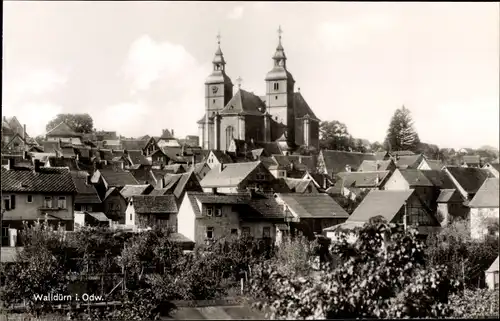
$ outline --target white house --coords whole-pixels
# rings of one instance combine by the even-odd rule
[[[471,237],[475,239],[480,239],[489,234],[498,234],[499,214],[500,216],[499,207],[499,178],[487,178],[484,182],[468,205],[470,208],[470,217]]]
[[[486,284],[489,289],[493,290],[497,290],[499,285],[499,258],[497,255],[497,257],[493,264],[489,267],[487,271],[485,271]]]

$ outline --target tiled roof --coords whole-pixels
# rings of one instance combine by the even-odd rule
[[[199,202],[203,204],[229,204],[233,205],[240,204],[246,204],[250,201],[251,197],[250,193],[243,193],[225,194],[201,193],[195,193],[189,192],[188,195],[194,195]]]
[[[221,172],[221,165],[216,166],[210,171],[207,174],[200,183],[202,187],[215,187],[236,186],[240,184],[250,173],[258,167],[262,162],[259,161],[255,162],[237,163],[227,164],[223,164],[223,168]]]
[[[172,165],[168,165],[164,166],[163,171],[167,172],[165,173],[178,174],[186,172],[183,166],[182,165],[184,164],[170,164]]]
[[[188,172],[180,175],[181,176],[178,182],[175,187],[174,191],[173,192],[175,196],[175,197],[180,198],[188,185],[190,181],[198,187],[196,188],[192,187],[189,189],[197,189],[200,191],[202,191],[201,187],[197,179],[194,175],[196,175],[192,172]]]
[[[234,163],[234,157],[231,157],[230,153],[218,150],[213,150],[210,152],[214,154],[214,155],[220,163],[225,163],[223,164],[230,163]]]
[[[499,178],[487,178],[477,192],[474,197],[468,205],[469,207],[474,208],[499,208],[499,197],[500,192],[499,183]]]
[[[86,212],[86,213],[94,218],[99,221],[104,222],[105,222],[109,221],[108,217],[102,212]]]
[[[90,158],[90,150],[89,148],[85,148],[81,147],[83,148],[75,148],[75,152],[79,155],[80,158]]]
[[[388,171],[375,171],[371,172],[341,172],[336,175],[341,179],[336,183],[340,183],[346,187],[362,187],[366,188],[373,187],[378,187],[385,179],[390,172]]]
[[[116,140],[116,139],[114,140],[105,140],[104,139],[103,144],[106,148],[115,149],[119,149],[121,148],[121,144],[120,140]]]
[[[157,196],[164,195],[168,193],[172,193],[173,192],[166,188],[156,188],[152,190],[148,195],[153,196]]]
[[[451,166],[445,167],[452,176],[468,194],[472,194],[476,193],[487,178],[492,178],[493,174],[486,169],[474,168],[467,168]]]
[[[66,158],[50,156],[49,159],[50,165],[53,167],[67,167],[71,170],[79,170],[78,163],[75,159],[70,158]]]
[[[122,187],[126,185],[139,185],[139,183],[130,172],[126,171],[107,169],[101,169],[100,172],[103,178],[107,183],[110,186],[118,187]]]
[[[400,169],[399,171],[411,187],[416,186],[426,186],[430,187],[434,186],[434,183],[429,180],[426,175],[424,175],[423,171],[415,169]]]
[[[99,152],[100,157],[102,160],[111,161],[114,157],[113,153],[112,153],[111,149],[100,149]]]
[[[307,191],[307,188],[312,182],[313,181],[306,179],[284,178],[285,179],[283,179],[290,189],[291,190],[297,193],[303,193]]]
[[[130,160],[131,160],[133,164],[147,165],[151,165],[151,161],[144,155],[143,156],[142,151],[135,150],[131,150],[129,151],[128,152],[128,156]]]
[[[381,215],[389,222],[391,222],[395,216],[401,209],[405,203],[413,193],[413,189],[408,190],[395,191],[381,190],[373,190],[369,192],[348,219],[347,222],[368,222],[370,218]]]
[[[149,140],[121,140],[121,144],[123,149],[128,151],[132,151],[134,150],[138,151],[142,151],[146,145],[148,141]]]
[[[132,199],[133,205],[136,213],[159,213],[157,214],[166,213],[177,213],[178,210],[175,197],[171,193],[166,195],[158,196],[143,195],[137,196],[133,196]]]
[[[148,185],[125,185],[120,191],[120,192],[125,199],[127,199],[133,196],[144,195],[145,195],[148,190],[148,189],[152,189],[152,185],[146,184]]]
[[[444,189],[451,189],[455,187],[453,183],[445,171],[439,170],[422,170],[421,172],[433,185],[434,186]]]
[[[443,168],[444,164],[441,160],[436,160],[426,159],[427,164],[428,164],[432,171],[433,170],[441,170]]]
[[[83,135],[78,133],[77,133],[72,129],[64,122],[62,122],[59,124],[51,130],[46,133],[46,136],[57,136],[76,137],[80,137]]]
[[[103,200],[105,200],[112,195],[115,194],[120,196],[123,197],[119,192],[119,191],[116,187],[113,187],[109,188],[106,192],[104,197]]]
[[[364,160],[375,160],[375,154],[363,153],[351,152],[328,150],[322,150],[321,152],[323,156],[324,162],[329,175],[335,174],[346,170],[346,165],[350,166],[352,171],[356,171],[360,166]]]
[[[287,194],[277,194],[282,201],[294,212],[301,218],[345,218],[350,217],[348,213],[326,193],[314,194],[303,194],[289,193]]]
[[[183,155],[182,151],[182,147],[161,146],[160,148],[165,155],[170,159],[173,161],[178,162],[186,162],[189,160]]]
[[[287,155],[288,160],[293,163],[293,168],[301,171],[305,171],[314,172],[316,169],[316,162],[313,156],[291,155]]]
[[[143,185],[146,184],[156,184],[157,182],[156,176],[153,173],[149,168],[140,166],[139,164],[139,168],[135,169],[131,168],[129,170],[138,183]]]
[[[438,197],[436,201],[438,203],[462,203],[463,201],[462,197],[461,197],[459,192],[455,189],[441,189]]]
[[[261,158],[260,156],[260,160],[266,168],[271,170],[276,169],[283,169],[283,167],[278,164],[274,158],[270,157],[266,157],[262,156]]]
[[[87,184],[87,179],[88,173],[84,171],[71,171],[71,175],[76,188],[77,194],[75,198],[75,204],[100,204],[101,201],[97,192],[93,184]]]
[[[500,172],[500,164],[498,163],[491,163],[489,164],[494,170],[495,168],[495,170]]]
[[[284,206],[279,204],[276,200],[273,195],[254,195],[250,200],[246,207],[253,209],[256,215],[251,215],[251,211],[247,211],[243,209],[240,214],[243,219],[248,218],[253,218],[261,216],[266,219],[284,219],[285,215]]]
[[[423,155],[419,154],[417,155],[409,155],[397,156],[397,158],[395,158],[395,163],[398,168],[404,168],[402,169],[409,168],[415,168],[418,166],[421,161],[423,157]]]
[[[266,106],[264,102],[257,96],[252,93],[239,89],[232,98],[220,112],[221,115],[239,114],[240,115],[254,115],[261,116],[265,110]]]
[[[71,176],[69,169],[53,167],[49,168],[40,168],[39,173],[29,169],[23,170],[19,170],[15,169],[7,170],[2,166],[1,173],[1,186],[2,192],[35,192],[48,193],[53,192],[76,193],[76,188]]]
[[[316,116],[303,97],[300,92],[295,92],[293,97],[294,101],[295,117],[297,118],[301,118],[305,116],[305,115],[309,115],[311,119],[319,121],[319,120]]]
[[[389,159],[390,160],[365,160],[363,161],[358,169],[358,171],[364,171],[362,172],[371,171],[385,171],[389,169],[389,167],[393,161]]]
[[[257,148],[259,149],[255,149],[251,150],[252,157],[255,159],[257,159],[264,155],[264,149],[262,148]]]

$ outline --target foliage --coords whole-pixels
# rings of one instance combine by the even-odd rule
[[[45,141],[45,136],[41,135],[39,135],[34,138],[34,139],[39,145],[43,145],[43,144]]]
[[[386,149],[390,151],[407,150],[416,151],[418,146],[420,142],[419,137],[413,126],[413,122],[410,111],[404,106],[401,108],[396,110],[392,118],[388,129],[386,138],[384,144]]]
[[[467,290],[463,293],[459,293],[455,294],[450,297],[450,304],[453,308],[454,312],[454,317],[458,318],[473,319],[487,317],[487,316],[494,317],[499,315],[499,294],[497,290],[480,289],[475,291]]]
[[[289,238],[285,239],[276,250],[272,260],[275,264],[280,272],[286,275],[291,274],[306,275],[311,272],[311,266],[310,261],[314,254],[314,245],[304,237],[298,237],[293,239]]]
[[[498,256],[499,249],[498,238],[490,237],[480,241],[471,239],[467,221],[457,221],[449,226],[444,228],[436,235],[428,236],[426,254],[427,261],[429,266],[446,265],[451,276],[456,279],[462,280],[464,284],[470,287],[476,287],[481,286],[484,281],[484,272]]]
[[[348,131],[347,126],[343,123],[335,120],[333,121],[324,121],[320,123],[320,147],[325,149],[345,151],[348,151],[352,150],[354,146],[352,138]]]
[[[86,114],[59,114],[46,125],[46,130],[47,132],[54,128],[62,122],[64,121],[71,128],[78,133],[91,133],[93,130],[93,120],[90,115],[85,113]]]
[[[377,317],[437,317],[450,314],[447,304],[448,296],[457,284],[449,278],[444,267],[424,267],[424,245],[419,239],[415,231],[404,232],[398,227],[392,224],[378,223],[370,223],[359,231],[359,236],[355,244],[350,244],[344,239],[338,244],[332,246],[332,251],[343,261],[339,266],[322,269],[317,276],[301,276],[294,273],[288,274],[282,273],[274,264],[267,262],[256,267],[252,280],[252,288],[258,307],[269,310],[272,318],[307,319]]]
[[[420,142],[417,146],[416,148],[416,152],[424,155],[429,159],[437,159],[441,160],[443,159],[443,155],[441,155],[439,147],[437,145]]]
[[[351,215],[354,211],[359,205],[367,194],[368,194],[369,190],[364,190],[359,193],[354,200],[349,197],[347,197],[343,195],[331,195],[334,200],[347,212]]]

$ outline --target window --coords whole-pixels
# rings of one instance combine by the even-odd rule
[[[250,234],[250,228],[248,227],[242,227],[242,234],[246,236],[249,236]]]
[[[60,196],[58,199],[58,208],[62,209],[66,209],[66,197],[64,196]]]
[[[52,197],[45,197],[44,200],[44,208],[52,208]]]
[[[265,180],[265,174],[259,173],[256,175],[256,179],[259,180]]]
[[[32,195],[27,195],[27,203],[32,203],[33,202],[33,198]]]
[[[213,104],[215,104],[216,100],[214,98],[213,100]]]
[[[11,210],[10,196],[4,196],[3,201],[3,208],[8,211],[9,210]]]
[[[234,137],[234,128],[231,126],[227,126],[225,130],[226,140],[226,149],[229,149],[229,146],[231,141]]]
[[[211,217],[212,215],[213,217],[213,208],[211,207],[207,207],[207,216]]]
[[[215,208],[215,216],[218,217],[222,217],[222,209],[220,208]]]
[[[238,230],[236,229],[231,229],[231,235],[237,235],[238,234]]]
[[[132,213],[130,213],[129,217],[130,215],[129,220],[132,221]]]
[[[211,240],[212,238],[213,240],[214,234],[214,228],[212,227],[207,227],[206,230],[206,238]]]
[[[275,100],[279,99],[278,98],[278,96],[275,96]]]
[[[271,237],[270,232],[270,227],[263,227],[263,238],[269,238]]]
[[[277,83],[274,83],[274,89],[275,91],[279,90],[279,83],[275,82]]]

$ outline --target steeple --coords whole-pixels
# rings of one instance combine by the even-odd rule
[[[274,63],[275,66],[279,66],[285,68],[286,68],[286,56],[282,44],[281,40],[283,31],[282,32],[281,26],[279,26],[278,31],[278,45],[276,49],[276,51],[273,57]]]
[[[226,62],[225,62],[222,51],[220,45],[220,38],[221,40],[220,32],[219,32],[216,37],[217,39],[218,47],[215,53],[215,54],[214,58],[212,62],[214,67],[214,71],[219,71],[219,70],[223,71],[225,67]]]

